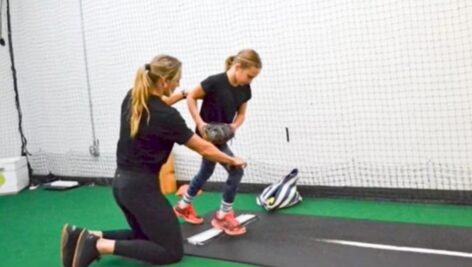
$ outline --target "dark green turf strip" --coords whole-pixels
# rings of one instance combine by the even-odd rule
[[[72,223],[92,229],[110,229],[126,227],[126,223],[119,210],[114,203],[110,187],[83,187],[66,191],[48,191],[40,189],[32,191],[24,191],[17,195],[0,196],[0,248],[1,266],[60,266],[59,255],[59,239],[61,227],[65,223]],[[366,201],[339,199],[305,199],[303,203],[291,208],[279,212],[287,213],[349,218],[398,222],[472,227],[472,207],[464,206]],[[221,194],[206,192],[195,200],[195,205],[198,211],[203,214],[218,208]],[[251,266],[247,265],[186,256],[183,261],[172,266]],[[255,195],[247,194],[239,194],[234,208],[257,211],[262,211],[255,203]],[[114,257],[105,257],[98,266],[143,266],[139,263]],[[178,199],[173,196],[168,196],[172,204]]]

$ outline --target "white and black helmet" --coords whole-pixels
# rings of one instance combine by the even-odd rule
[[[264,207],[267,211],[283,208],[292,206],[302,201],[302,198],[297,190],[296,183],[298,180],[298,176],[297,178],[298,170],[294,168],[287,176],[283,177],[277,182],[265,188],[261,194],[257,197],[256,201],[258,205]]]

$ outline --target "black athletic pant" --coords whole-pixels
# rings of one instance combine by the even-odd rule
[[[183,242],[179,223],[174,213],[170,204],[161,192],[154,174],[142,173],[117,169],[113,183],[113,192],[116,202],[122,210],[132,230],[103,231],[103,238],[116,240],[114,254],[144,261],[154,264],[167,264],[180,261],[183,256]]]

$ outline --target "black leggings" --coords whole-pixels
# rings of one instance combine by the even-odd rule
[[[103,238],[116,240],[114,254],[148,262],[154,264],[167,264],[180,261],[183,256],[183,242],[179,223],[174,213],[170,204],[161,192],[155,175],[146,173],[141,173],[117,169],[113,183],[113,194],[118,205],[122,210],[131,229],[132,230],[103,231]]]

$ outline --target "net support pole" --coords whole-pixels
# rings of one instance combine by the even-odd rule
[[[90,78],[88,66],[88,62],[86,42],[84,24],[84,20],[82,0],[79,0],[80,20],[81,28],[81,32],[83,52],[85,71],[87,87],[88,97],[89,103],[90,119],[91,123],[92,137],[93,139],[92,144],[89,148],[89,152],[92,156],[96,157],[100,156],[99,144],[99,140],[96,138],[96,134],[94,122],[94,113],[92,99],[90,82]]]

